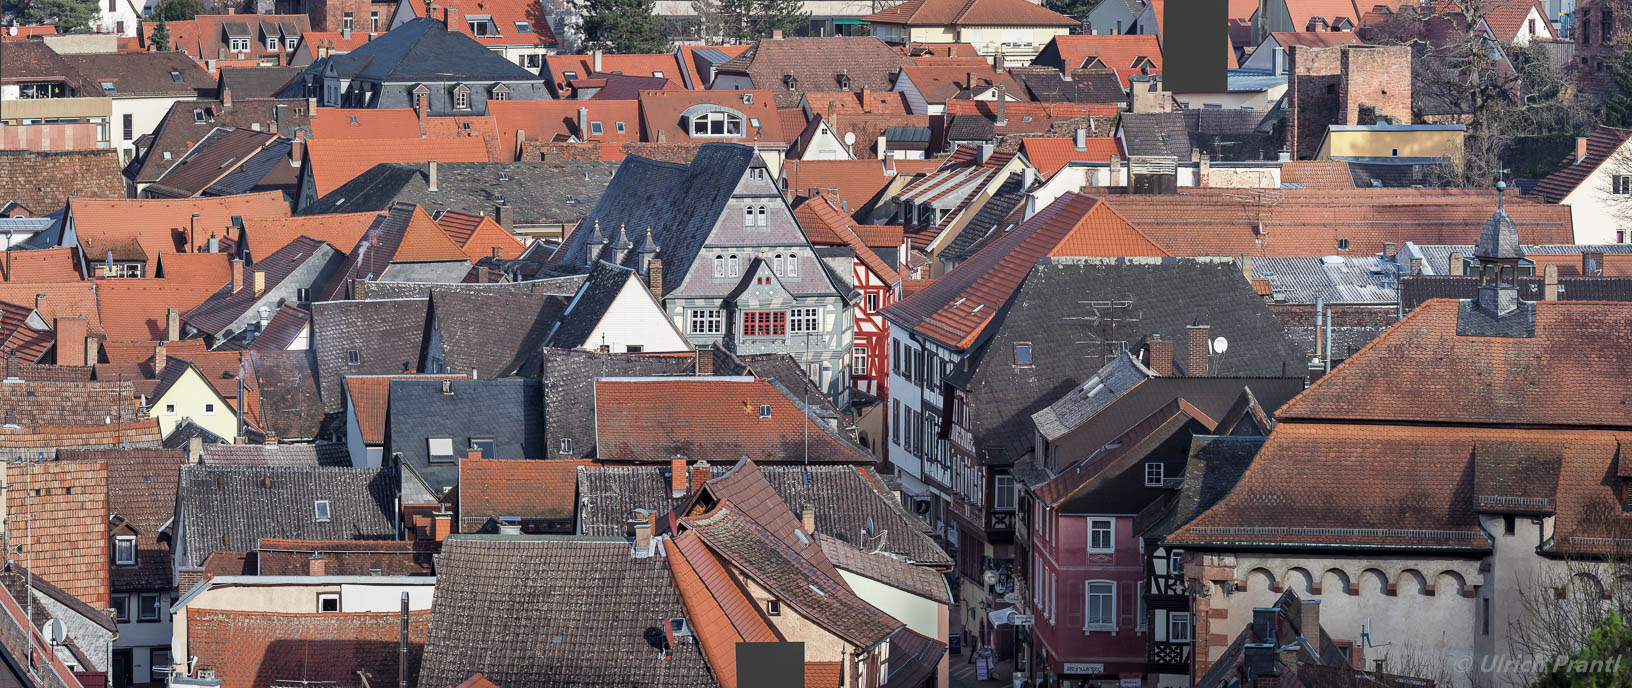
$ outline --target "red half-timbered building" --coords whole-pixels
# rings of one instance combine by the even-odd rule
[[[796,217],[820,257],[836,270],[839,266],[833,261],[849,257],[850,281],[856,292],[854,307],[854,339],[850,361],[850,386],[878,398],[887,398],[889,338],[888,325],[880,312],[896,300],[901,279],[895,258],[899,253],[900,228],[857,226],[825,196],[816,196],[803,201],[795,211]],[[889,230],[894,230],[892,244]]]

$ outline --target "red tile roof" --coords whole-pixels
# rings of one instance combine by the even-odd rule
[[[703,104],[721,105],[740,112],[750,120],[745,122],[743,136],[738,139],[711,137],[707,141],[727,141],[746,144],[765,142],[788,143],[800,133],[784,131],[773,92],[769,90],[732,91],[722,90],[687,91],[682,90],[640,91],[642,131],[646,140],[676,143],[692,140],[681,119],[682,112],[693,106]],[[744,96],[750,96],[753,103],[743,103]]]
[[[373,683],[387,682],[396,675],[399,660],[400,612],[292,613],[190,609],[187,616],[187,655],[197,658],[197,669],[214,671],[223,688],[266,688],[296,680],[347,685],[355,683],[359,670],[371,677]],[[430,615],[429,609],[409,611],[409,676],[418,675],[417,666],[423,652]]]
[[[1503,42],[1515,41],[1521,33],[1526,33],[1526,20],[1534,9],[1540,20],[1537,24],[1548,24],[1551,19],[1547,10],[1536,0],[1494,0],[1480,5],[1486,23],[1496,35],[1497,40]],[[1544,31],[1551,32],[1552,28],[1549,24]]]
[[[319,56],[318,47],[332,48],[335,54],[345,53],[360,47],[382,34],[372,34],[359,31],[355,32],[348,38],[340,31],[308,31],[303,33],[295,51],[296,56],[303,57],[313,63]]]
[[[105,250],[121,244],[136,243],[146,255],[151,270],[155,258],[162,253],[188,252],[188,246],[203,250],[211,233],[236,241],[236,230],[231,228],[231,218],[236,217],[280,218],[290,216],[290,209],[280,191],[217,197],[167,200],[149,199],[121,199],[115,200],[76,198],[70,200],[69,211],[75,233],[86,256],[93,262],[103,257]],[[196,213],[200,216],[195,222],[191,216]]]
[[[1326,189],[1284,189],[1270,190],[1187,189],[1182,194],[1157,196],[1108,193],[1102,198],[1159,245],[1175,256],[1313,256],[1336,255],[1372,256],[1383,250],[1383,242],[1472,245],[1495,206],[1495,191],[1409,188],[1330,190]],[[1571,243],[1575,234],[1568,207],[1509,198],[1505,210],[1516,221],[1523,244]],[[1339,239],[1348,239],[1348,249],[1339,249]]]
[[[311,118],[314,139],[445,139],[479,137],[488,148],[489,160],[509,160],[511,157],[501,157],[502,149],[496,121],[492,115],[419,117],[413,108],[359,109],[319,108],[316,116]]]
[[[1084,151],[1076,150],[1074,139],[1069,137],[1029,137],[1022,140],[1020,150],[1033,167],[1037,168],[1043,179],[1048,179],[1072,161],[1088,161],[1095,162],[1108,161],[1111,156],[1127,157],[1117,137],[1087,137]]]
[[[250,575],[291,575],[304,576],[312,574],[312,554],[320,554],[323,560],[323,575],[429,575],[433,573],[433,559],[441,543],[420,541],[362,540],[341,540],[335,541],[274,538],[261,538],[254,559],[257,569]]]
[[[0,265],[0,273],[7,282],[70,282],[84,279],[79,270],[79,258],[78,249],[73,247],[61,247],[44,249],[11,251],[6,254],[4,265]]]
[[[577,470],[579,466],[590,465],[588,461],[568,460],[496,459],[466,458],[459,462],[459,511],[461,523],[469,519],[479,522],[488,518],[511,517],[572,520],[577,504]]]
[[[1129,76],[1144,73],[1160,73],[1163,65],[1161,50],[1155,35],[1146,34],[1124,35],[1068,35],[1056,36],[1053,40],[1053,54],[1057,55],[1058,63],[1053,60],[1047,47],[1034,63],[1069,70],[1082,69],[1096,58],[1105,66],[1116,71],[1124,89],[1129,87]],[[1151,63],[1148,69],[1137,67],[1147,60]]]
[[[1080,22],[1025,0],[908,0],[897,5],[864,17],[864,21],[872,23],[899,24],[910,26],[1005,26],[1046,27],[1053,26],[1078,27]]]
[[[930,104],[943,104],[970,89],[972,82],[977,89],[1002,84],[1007,94],[1023,97],[1027,90],[1009,74],[996,72],[985,58],[918,58],[915,65],[905,67],[901,70]]]
[[[88,333],[97,334],[104,332],[97,300],[97,281],[74,281],[67,282],[16,283],[12,282],[0,283],[0,301],[33,308],[38,311],[48,324],[58,318],[85,316],[88,320]]]
[[[1360,21],[1360,13],[1355,2],[1351,0],[1284,0],[1295,28],[1307,28],[1312,19],[1320,18],[1326,21],[1328,25],[1335,25],[1339,19],[1347,19],[1357,25]]]
[[[348,251],[353,248],[377,216],[379,212],[359,212],[276,218],[244,218],[244,242],[251,252],[252,257],[270,256],[299,237],[304,236],[328,243],[340,251]]]
[[[807,688],[839,688],[842,684],[842,662],[837,661],[829,662],[811,662],[807,661],[804,665],[804,683]]]
[[[1304,188],[1317,189],[1354,189],[1355,185],[1346,162],[1335,160],[1308,160],[1306,161],[1288,161],[1281,163],[1282,173],[1281,180],[1283,184],[1298,184]]]
[[[748,597],[727,571],[719,558],[701,540],[694,531],[686,531],[673,538],[667,559],[686,614],[715,678],[723,688],[737,688],[736,647],[740,642],[779,642],[784,640],[759,613],[757,603]]]
[[[466,379],[464,374],[446,374],[442,375],[349,375],[344,377],[347,392],[348,406],[357,417],[364,444],[383,444],[385,440],[385,430],[388,408],[389,384],[391,380],[406,379]]]
[[[877,160],[789,160],[784,162],[784,173],[787,179],[789,191],[797,195],[807,193],[811,188],[834,189],[839,197],[852,213],[857,213],[880,197],[881,193],[896,179],[895,175],[886,174],[882,163]]]
[[[908,105],[905,93],[893,91],[867,91],[805,91],[803,95],[814,113],[825,117],[830,114],[845,113],[868,113],[884,115],[909,115]]]
[[[831,432],[826,424],[810,417],[768,381],[744,378],[652,378],[648,379],[600,379],[595,382],[595,405],[598,455],[601,460],[620,461],[667,460],[675,456],[714,461],[730,461],[745,456],[757,461],[799,461],[807,459],[805,440],[808,436],[808,461],[830,463],[872,462],[856,445]],[[763,407],[769,407],[770,416],[762,416]]]
[[[897,271],[876,252],[855,232],[851,219],[845,215],[824,196],[805,200],[795,211],[795,217],[813,244],[848,246],[854,250],[856,257],[887,284],[894,284],[902,279]]]
[[[584,78],[593,72],[649,77],[661,77],[670,80],[670,85],[664,88],[683,88],[682,67],[673,53],[659,54],[604,54],[600,56],[601,66],[599,70],[595,70],[592,55],[546,55],[543,76],[552,78],[555,91],[558,95],[567,92],[571,78]]]
[[[640,109],[638,100],[609,100],[518,100],[492,101],[487,105],[499,131],[502,160],[516,160],[519,151],[517,137],[519,131],[528,140],[547,142],[572,137],[589,142],[637,142],[641,140]],[[584,108],[587,121],[602,123],[602,134],[579,130],[578,110]],[[623,131],[618,130],[619,123],[624,124]]]
[[[453,138],[314,139],[307,143],[307,161],[317,196],[322,197],[379,163],[424,163],[434,159],[440,162],[490,162],[489,147],[481,137],[458,137]]]
[[[34,573],[98,609],[109,607],[108,470],[104,460],[72,461],[52,460],[15,462],[7,472],[6,499],[7,503],[6,530],[11,547],[21,549],[10,555],[25,562]],[[0,443],[8,443],[9,437],[0,436]]]
[[[174,307],[181,313],[186,313],[200,305],[227,282],[230,278],[212,286],[203,283],[193,284],[171,284],[168,280],[152,279],[111,279],[98,281],[98,300],[103,316],[101,325],[111,341],[155,341],[164,339],[166,332],[167,310]]]
[[[1293,45],[1312,48],[1331,47],[1335,46],[1362,43],[1356,33],[1347,31],[1298,31],[1296,32],[1274,32],[1270,34],[1283,49]]]
[[[438,225],[464,252],[473,262],[489,257],[496,256],[508,260],[518,258],[525,249],[519,241],[489,216],[471,214],[460,211],[448,210],[435,219]]]
[[[1594,130],[1588,138],[1585,157],[1578,160],[1573,149],[1565,157],[1554,171],[1539,182],[1533,193],[1549,203],[1560,203],[1604,164],[1632,135],[1632,130],[1600,126]]]
[[[886,318],[957,349],[967,349],[1019,288],[1037,260],[1047,256],[1164,256],[1168,254],[1109,206],[1097,198],[1068,192],[931,284],[884,310]]]
[[[698,50],[712,49],[721,51],[729,58],[735,58],[753,46],[745,44],[737,45],[687,45],[677,46],[684,73],[689,79],[690,88],[697,89],[707,88],[702,76],[697,73],[694,53]]]
[[[199,14],[191,20],[167,22],[171,49],[185,52],[190,57],[200,62],[222,58],[230,59],[243,55],[251,59],[245,64],[257,64],[264,58],[271,58],[284,65],[295,54],[287,50],[280,39],[277,51],[267,51],[265,42],[260,39],[260,26],[270,24],[274,31],[282,31],[277,27],[284,22],[291,23],[295,34],[303,34],[311,28],[306,14],[277,14],[267,15],[245,14]],[[230,47],[225,26],[229,24],[243,24],[251,34],[250,51],[242,54],[227,52]],[[139,31],[145,47],[152,49],[151,34],[159,23],[155,21],[142,21]]]

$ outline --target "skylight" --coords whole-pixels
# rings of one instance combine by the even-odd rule
[[[100,84],[102,89],[106,92],[112,92],[116,90],[115,82],[111,81],[101,81]]]
[[[176,70],[171,70],[170,73],[173,82],[180,83],[184,81],[180,72]]]
[[[807,586],[813,591],[822,597],[826,597],[826,593],[821,590],[813,584]]]
[[[514,24],[518,33],[533,33],[530,23],[526,21],[515,21]]]

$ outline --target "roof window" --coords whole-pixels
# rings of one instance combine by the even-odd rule
[[[452,437],[432,437],[427,439],[429,459],[433,463],[451,463],[454,459]]]
[[[514,24],[518,33],[533,33],[533,30],[529,22],[525,21],[515,21]]]
[[[112,93],[116,90],[115,81],[100,81],[100,85],[104,92]]]
[[[319,500],[314,502],[314,517],[317,522],[331,522],[331,517],[330,502],[326,500]]]
[[[759,405],[759,418],[770,418],[772,415],[772,406],[768,404]]]
[[[1015,342],[1013,346],[1014,358],[1014,365],[1019,366],[1032,366],[1032,344],[1028,341],[1023,342]]]
[[[171,70],[170,73],[173,82],[180,83],[184,81],[180,72],[176,70]]]

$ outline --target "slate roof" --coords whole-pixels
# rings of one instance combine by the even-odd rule
[[[1632,134],[1632,130],[1601,126],[1596,128],[1587,139],[1586,156],[1578,160],[1573,149],[1561,160],[1557,169],[1539,182],[1533,191],[1548,203],[1558,203],[1575,190],[1607,162]]]
[[[38,215],[60,209],[70,197],[109,198],[122,198],[124,182],[119,170],[119,153],[111,148],[85,151],[55,151],[41,152],[22,150],[0,150],[0,189],[0,206],[9,201],[15,201]]]
[[[252,372],[259,405],[250,409],[250,421],[270,436],[285,440],[311,439],[319,435],[324,416],[324,407],[319,391],[319,372],[316,350],[264,351],[251,349],[246,355],[246,363]]]
[[[357,680],[360,671],[371,682],[389,682],[395,679],[400,661],[401,613],[396,611],[368,612],[304,613],[202,609],[189,609],[186,619],[188,653],[197,659],[196,669],[213,671],[222,688],[270,688],[292,681],[306,680],[345,685]],[[431,610],[409,611],[407,666],[410,677],[418,672]]]
[[[454,536],[443,544],[429,639],[418,684],[423,688],[439,688],[458,684],[477,672],[503,688],[551,688],[571,686],[640,685],[661,688],[706,688],[716,684],[696,645],[679,643],[667,661],[656,659],[667,619],[686,616],[662,555],[636,559],[624,539],[479,536]],[[516,571],[550,571],[551,575],[515,576]]]
[[[989,412],[970,417],[976,454],[983,463],[1008,464],[1032,445],[1032,429],[1025,419],[1057,400],[1063,391],[1083,385],[1094,374],[1097,352],[1083,340],[1125,344],[1124,350],[1138,351],[1151,333],[1174,341],[1173,359],[1181,371],[1188,358],[1188,325],[1209,325],[1209,338],[1226,337],[1228,353],[1211,357],[1208,375],[1218,377],[1303,377],[1306,365],[1303,355],[1233,261],[1197,259],[1138,260],[1134,259],[1055,258],[1033,268],[1016,293],[999,326],[976,353],[969,373],[955,374],[949,382],[964,387],[973,401]],[[1138,322],[1123,322],[1110,329],[1066,325],[1066,318],[1096,315],[1079,300],[1117,300],[1131,303],[1125,312]],[[1011,351],[1016,341],[1030,342],[1033,366],[1014,366]],[[1066,301],[1048,295],[1075,294],[1077,299]]]
[[[495,379],[512,375],[537,353],[572,300],[566,297],[542,293],[444,291],[432,288],[429,315],[439,336],[441,351],[426,351],[420,369],[429,369],[429,357],[440,354],[446,370],[470,373],[476,379]]]
[[[816,515],[816,532],[871,551],[883,551],[917,566],[947,567],[953,560],[932,540],[931,531],[918,518],[907,511],[885,485],[883,477],[870,466],[799,466],[756,463],[757,469],[795,516],[805,505],[812,506]],[[807,472],[812,480],[808,486],[803,480]]]
[[[303,71],[301,66],[258,66],[252,67],[230,66],[220,66],[217,89],[230,89],[234,99],[251,98],[271,98],[292,82]]]
[[[1015,172],[1009,175],[958,234],[942,250],[940,255],[945,259],[961,261],[967,259],[985,245],[980,243],[995,231],[1009,229],[1007,219],[1024,202],[1026,195],[1023,185],[1023,173]]]
[[[416,17],[347,53],[333,55],[327,60],[343,78],[395,83],[449,81],[445,71],[449,64],[460,65],[458,79],[466,82],[517,81],[542,81],[541,77],[503,58],[463,33],[448,30],[441,21]],[[322,68],[326,61],[320,60],[307,70],[314,73]]]
[[[1116,71],[1112,69],[1074,69],[1069,71],[1069,81],[1059,69],[1030,67],[1009,68],[1009,74],[1021,81],[1033,100],[1041,102],[1121,103],[1127,101],[1127,94],[1119,79]]]
[[[494,456],[499,458],[530,459],[553,458],[544,445],[542,392],[539,381],[521,379],[444,381],[416,379],[393,379],[390,384],[387,429],[387,455],[401,453],[404,466],[434,495],[457,484],[460,461],[474,438],[492,438],[495,444]],[[432,437],[451,437],[455,456],[451,463],[431,463],[427,439]],[[442,393],[444,383],[450,386],[452,394]]]
[[[276,133],[218,127],[208,133],[157,180],[147,188],[152,197],[186,198],[200,195],[208,188],[222,180],[277,139]]]
[[[283,352],[293,345],[303,331],[307,330],[310,323],[310,311],[291,304],[285,304],[275,311],[272,317],[250,343],[250,350],[265,352]]]
[[[182,467],[179,493],[180,535],[183,539],[177,554],[179,567],[199,567],[213,550],[248,549],[265,537],[308,539],[393,539],[396,530],[392,516],[398,492],[393,469],[289,466],[226,466],[190,465]],[[321,499],[329,502],[332,521],[316,522],[314,504]]]
[[[438,161],[438,192],[427,190],[426,164],[379,163],[302,210],[301,215],[319,215],[337,212],[383,211],[398,201],[416,203],[433,213],[444,209],[492,215],[501,195],[514,214],[517,225],[558,223],[573,224],[588,214],[609,184],[618,164],[610,162],[585,162],[463,163]]]
[[[717,74],[747,74],[756,88],[774,89],[777,108],[797,107],[804,91],[838,91],[840,74],[848,76],[849,90],[871,89],[877,91],[891,90],[891,78],[898,68],[911,64],[910,60],[892,50],[880,40],[871,36],[848,37],[835,36],[816,38],[762,39],[754,47],[718,67]],[[792,75],[796,81],[796,90],[784,87],[784,75]]]
[[[1275,135],[1275,124],[1279,117],[1279,111],[1211,109],[1194,109],[1165,113],[1123,113],[1120,120],[1121,140],[1129,156],[1173,156],[1189,161],[1193,149],[1199,149],[1215,161],[1273,160],[1281,147],[1281,138]]]
[[[547,349],[539,352],[546,440],[552,456],[563,458],[586,458],[596,456],[596,420],[594,400],[594,380],[604,377],[638,377],[687,374],[693,366],[694,357],[645,354],[621,354]],[[568,455],[559,452],[562,439],[571,439],[573,451]]]
[[[815,536],[829,560],[839,569],[943,604],[951,605],[949,590],[944,575],[933,570],[905,562],[886,555],[872,553],[828,535],[818,532]]]
[[[275,466],[302,467],[351,467],[351,461],[344,444],[338,443],[239,444],[213,444],[205,443],[202,462],[206,465],[236,467]]]
[[[594,385],[597,457],[604,461],[665,461],[674,456],[726,462],[744,455],[759,461],[809,461],[825,463],[871,463],[865,450],[801,407],[788,391],[776,382],[743,377],[646,378],[598,379]]]
[[[293,137],[298,130],[310,128],[305,98],[274,99],[270,98],[235,98],[231,107],[224,107],[219,100],[181,100],[173,104],[153,132],[153,139],[144,156],[131,161],[124,169],[124,176],[138,183],[154,182],[179,161],[182,155],[211,130],[218,127],[252,128],[256,124],[266,131],[276,131],[284,137]]]
[[[559,323],[549,334],[548,347],[566,349],[594,348],[595,343],[587,340],[631,278],[639,280],[632,269],[598,260],[586,275],[581,289],[571,300],[570,308],[559,313]]]
[[[133,567],[112,566],[110,581],[114,590],[165,590],[172,587],[169,538],[160,539],[160,530],[174,517],[179,470],[186,461],[185,451],[168,449],[122,449],[118,450],[69,451],[59,452],[59,458],[68,461],[101,461],[106,463],[109,514],[121,518],[135,530],[137,538],[137,565]]]
[[[1323,257],[1259,257],[1253,259],[1252,268],[1255,275],[1268,278],[1276,303],[1312,304],[1318,301],[1328,304],[1390,304],[1398,302],[1398,276],[1395,262],[1376,256],[1346,256],[1334,261]]]
[[[234,290],[235,285],[228,284],[223,286],[197,307],[182,314],[182,321],[201,332],[213,334],[222,333],[241,317],[254,308],[296,270],[313,260],[326,260],[331,264],[338,262],[334,258],[335,248],[322,241],[303,236],[297,238],[273,253],[255,261],[253,266],[245,268],[246,282],[252,281],[254,272],[264,273],[264,291],[258,295],[252,285]]]
[[[1133,531],[1147,538],[1162,538],[1212,507],[1232,490],[1249,467],[1267,438],[1260,436],[1197,435],[1192,436],[1180,491],[1174,498],[1160,502],[1138,516]]]

